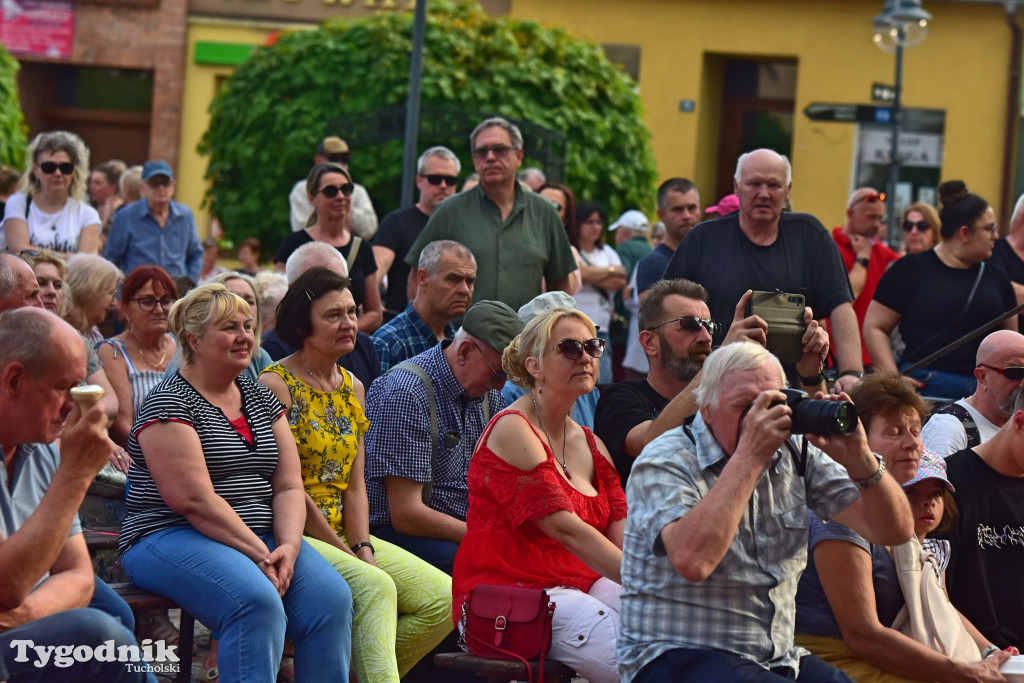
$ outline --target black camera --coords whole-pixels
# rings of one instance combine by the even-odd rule
[[[792,424],[791,433],[796,434],[811,433],[821,435],[828,435],[832,434],[847,435],[855,431],[858,421],[858,413],[853,403],[848,401],[833,401],[810,398],[807,393],[796,389],[784,388],[780,390],[787,396],[785,401],[774,402],[772,406],[786,403],[792,410]]]

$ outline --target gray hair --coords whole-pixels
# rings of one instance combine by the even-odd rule
[[[127,203],[134,201],[139,193],[138,189],[142,182],[142,177],[143,167],[140,165],[134,165],[127,168],[120,176],[118,182],[119,193],[122,199]]]
[[[787,156],[766,148],[760,148],[740,155],[738,159],[734,175],[734,179],[738,184],[740,181],[742,167],[747,158],[752,154],[762,151],[766,151],[771,152],[784,162],[785,166],[785,182],[787,186],[791,184],[792,180],[792,170],[790,162]]]
[[[73,133],[59,130],[39,133],[28,146],[27,155],[30,163],[19,183],[19,191],[29,194],[39,186],[32,171],[34,166],[39,162],[39,157],[44,153],[55,153],[61,150],[67,154],[74,165],[74,169],[69,186],[69,196],[78,200],[83,200],[87,188],[90,171],[89,162],[89,151],[82,139]]]
[[[450,240],[439,240],[428,243],[422,250],[416,268],[426,270],[431,278],[437,277],[440,262],[444,254],[450,251],[459,259],[470,260],[476,267],[476,261],[471,251],[460,243]]]
[[[6,298],[12,295],[19,282],[18,274],[14,269],[12,259],[21,260],[20,258],[12,254],[6,253],[0,253],[0,298]]]
[[[1014,227],[1024,220],[1024,193],[1017,200],[1012,215],[1010,223],[1010,230],[1012,231]]]
[[[51,344],[51,334],[54,324],[59,320],[47,311],[33,307],[24,307],[6,311],[0,314],[0,369],[14,362],[21,363],[32,377],[37,377],[50,366]]]
[[[300,246],[287,259],[285,269],[285,275],[289,284],[293,283],[298,277],[311,268],[317,266],[323,266],[345,277],[349,276],[345,259],[339,251],[332,246],[323,242],[313,241]]]
[[[423,175],[429,159],[434,157],[454,162],[456,167],[456,175],[461,171],[461,163],[458,157],[449,148],[442,146],[434,146],[423,152],[419,158],[417,164],[417,174]]]
[[[538,178],[541,184],[546,182],[546,177],[542,170],[536,167],[529,167],[522,170],[517,176],[517,180],[520,182],[527,182],[532,178]]]
[[[702,406],[718,407],[720,394],[726,375],[733,372],[752,370],[769,365],[775,368],[784,383],[785,375],[777,357],[760,345],[752,342],[736,342],[718,348],[707,357],[702,368],[700,384],[695,393],[695,400]]]
[[[515,150],[519,150],[523,148],[523,138],[520,129],[505,119],[500,117],[494,117],[485,120],[478,125],[472,132],[470,136],[470,144],[471,150],[476,148],[476,140],[479,134],[485,130],[492,127],[500,127],[509,134],[511,145]]]

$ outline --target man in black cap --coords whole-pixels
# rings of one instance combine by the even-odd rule
[[[407,550],[450,575],[457,547],[466,531],[465,519],[468,508],[467,472],[474,447],[491,416],[505,407],[501,393],[506,377],[501,368],[501,353],[524,327],[516,312],[501,302],[482,300],[471,306],[453,340],[446,340],[393,369],[372,383],[366,396],[367,416],[371,425],[365,440],[365,467],[372,533]]]

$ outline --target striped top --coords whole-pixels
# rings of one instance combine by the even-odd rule
[[[120,339],[109,338],[95,344],[97,349],[103,344],[108,344],[114,349],[113,356],[116,360],[118,353],[123,355],[128,371],[128,378],[131,391],[131,398],[133,410],[133,419],[138,417],[145,399],[151,391],[157,387],[164,378],[164,372],[148,370],[137,370],[128,352],[126,342]]]
[[[128,451],[133,460],[128,473],[129,487],[126,499],[127,515],[123,523],[119,541],[119,553],[123,553],[144,536],[167,528],[190,524],[184,517],[167,506],[154,483],[138,440],[139,433],[155,423],[173,421],[185,424],[196,431],[202,444],[206,466],[216,494],[228,502],[246,525],[255,531],[270,530],[273,524],[271,478],[278,462],[278,452],[271,425],[284,414],[284,407],[268,388],[241,376],[234,378],[242,394],[242,410],[253,437],[251,444],[237,433],[221,410],[211,404],[179,373],[174,373],[150,393],[132,429],[128,443]]]

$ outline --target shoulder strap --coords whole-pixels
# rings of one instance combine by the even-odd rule
[[[362,238],[357,235],[353,235],[349,252],[346,260],[347,271],[350,275],[362,242]]]
[[[389,373],[397,369],[403,369],[417,376],[421,381],[426,391],[428,402],[428,410],[431,432],[431,478],[424,485],[422,491],[422,502],[429,507],[432,490],[433,473],[436,465],[439,449],[439,431],[436,400],[431,380],[422,367],[413,363],[406,361],[391,367],[388,371]],[[350,254],[358,246],[353,240],[353,250]]]
[[[980,445],[980,432],[973,417],[967,409],[954,401],[934,411],[937,414],[945,414],[953,416],[961,422],[964,428],[968,442],[967,447],[970,448]]]
[[[30,208],[32,203],[32,197],[31,193],[26,195],[25,212],[25,216],[26,224],[28,221]]]

